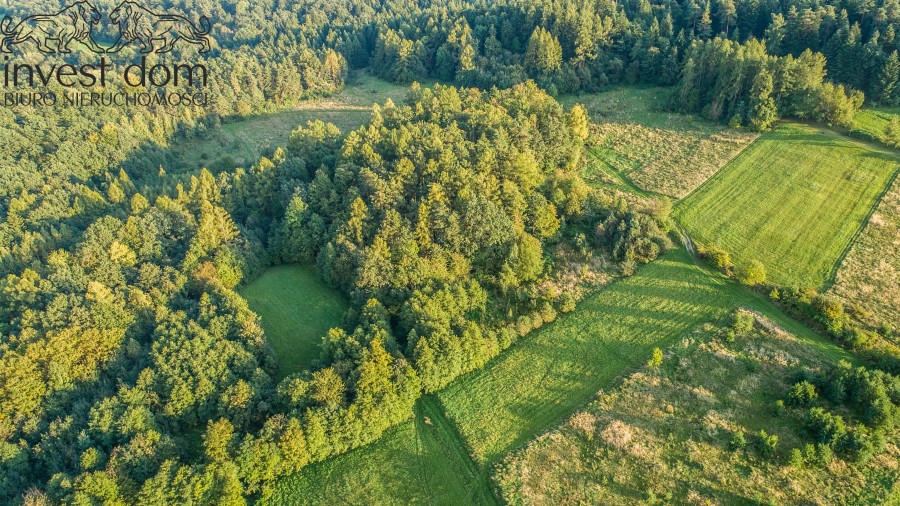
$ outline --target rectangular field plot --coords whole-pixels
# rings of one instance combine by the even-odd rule
[[[765,264],[769,280],[777,284],[820,288],[829,280],[898,167],[898,159],[895,155],[847,138],[831,131],[789,123],[761,137],[734,159],[714,177],[678,205],[674,214],[695,239],[705,245],[715,245],[729,251],[737,265],[756,259]]]

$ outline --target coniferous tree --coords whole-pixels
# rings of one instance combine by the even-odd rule
[[[534,30],[529,40],[525,58],[526,66],[533,72],[543,74],[547,74],[559,71],[561,67],[562,59],[562,50],[558,39],[551,33],[543,27],[539,27]]]

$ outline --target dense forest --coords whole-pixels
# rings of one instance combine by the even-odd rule
[[[211,54],[175,51],[172,58],[201,57],[209,64],[215,106],[135,109],[0,108],[5,150],[0,155],[0,477],[0,502],[93,504],[98,502],[239,504],[266,491],[273,479],[367,442],[410,415],[415,399],[478,367],[533,329],[574,308],[576,294],[558,281],[560,255],[601,254],[626,276],[671,246],[666,211],[636,207],[588,185],[577,175],[589,124],[584,107],[562,108],[553,95],[595,91],[618,82],[677,85],[675,108],[763,131],[783,116],[843,125],[863,103],[900,104],[896,2],[634,1],[311,1],[217,2],[200,0],[166,2],[169,9],[215,20]],[[347,133],[328,123],[313,122],[295,129],[288,145],[249,167],[185,172],[166,149],[173,138],[198,137],[232,119],[337,92],[349,72],[363,68],[390,81],[440,80],[454,85],[412,86],[405,102],[377,107],[367,125]],[[352,308],[343,326],[324,336],[324,354],[315,369],[275,382],[275,363],[256,317],[234,290],[269,264],[284,262],[315,263],[322,278],[348,296]],[[0,10],[16,18],[58,8],[57,2],[33,0]],[[49,58],[31,49],[21,57],[36,62]]]

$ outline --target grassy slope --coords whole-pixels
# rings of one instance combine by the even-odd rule
[[[246,298],[251,309],[260,316],[267,340],[274,350],[282,376],[303,370],[319,357],[321,339],[331,327],[339,325],[348,306],[340,294],[324,285],[310,266],[284,265],[270,268],[251,284],[240,290],[241,295]]]
[[[608,386],[624,371],[645,361],[655,346],[665,345],[680,336],[684,331],[741,305],[758,308],[827,353],[843,357],[847,356],[793,320],[787,319],[762,299],[718,275],[694,264],[682,249],[640,269],[635,276],[616,283],[585,300],[576,311],[527,336],[481,370],[465,377],[437,394],[439,402],[420,405],[417,420],[429,415],[432,426],[419,422],[418,428],[438,427],[449,436],[439,438],[443,450],[431,450],[412,421],[391,431],[372,445],[310,467],[295,476],[281,481],[276,491],[277,504],[291,497],[315,497],[311,502],[356,504],[361,502],[399,504],[468,498],[460,503],[487,503],[484,492],[492,463],[512,449],[550,427],[591,398],[598,389]],[[472,476],[472,467],[460,457],[462,440],[475,457],[478,476]]]
[[[663,88],[629,87],[591,95],[562,97],[561,101],[568,106],[579,102],[584,104],[594,122],[599,124],[594,130],[594,141],[598,144],[591,152],[600,163],[589,163],[583,174],[586,180],[619,188],[628,191],[630,186],[635,185],[643,190],[681,198],[704,182],[754,139],[755,135],[736,131],[686,115],[662,111],[669,89]]]
[[[528,444],[527,448],[507,458],[497,476],[505,499],[511,504],[639,504],[651,491],[665,504],[875,504],[884,503],[899,475],[900,450],[894,445],[864,467],[836,461],[825,468],[814,464],[800,468],[782,464],[792,448],[801,448],[811,440],[802,428],[803,408],[789,409],[780,416],[771,408],[776,400],[784,398],[800,367],[816,369],[832,359],[802,340],[773,328],[760,328],[751,336],[741,337],[729,344],[712,339],[716,326],[705,325],[687,334],[668,350],[661,368],[644,367],[612,391],[601,392],[596,400],[559,427]],[[777,457],[767,460],[758,458],[752,446],[754,437],[761,429],[779,437]],[[728,448],[732,433],[743,430],[751,446],[746,453]]]
[[[211,133],[208,138],[175,144],[172,148],[184,162],[184,168],[190,170],[214,166],[218,161],[227,160],[238,166],[250,166],[262,153],[286,144],[292,130],[310,121],[317,120],[333,123],[346,133],[360,126],[368,121],[373,103],[383,104],[388,98],[399,103],[406,94],[408,87],[386,82],[366,74],[359,74],[350,80],[343,91],[331,97],[304,101],[295,106],[273,113],[259,115],[223,124],[220,130]]]
[[[848,356],[795,322],[784,317],[761,298],[691,263],[685,252],[675,252],[642,270],[634,277],[616,284],[585,301],[574,314],[561,317],[557,322],[527,337],[484,369],[467,376],[434,397],[424,397],[417,406],[415,419],[390,431],[376,443],[311,467],[279,483],[273,503],[295,503],[300,496],[308,503],[483,503],[492,501],[486,493],[491,464],[528,439],[545,430],[589,400],[596,390],[612,383],[623,371],[643,363],[654,346],[670,343],[695,325],[722,315],[740,305],[758,309],[832,357]],[[646,105],[654,100],[644,95],[654,90],[625,90],[627,105],[644,108],[642,113],[612,106],[607,112],[621,110],[623,119],[629,115],[652,127],[636,127],[650,132],[635,146],[619,145],[630,157],[614,152],[615,158],[599,156],[615,185],[631,186],[631,178],[622,178],[622,173],[636,174],[624,164],[647,159],[657,178],[675,177],[677,186],[661,187],[663,192],[678,193],[671,188],[691,188],[691,181],[699,184],[719,167],[708,160],[727,161],[721,143],[731,145],[732,154],[748,141],[713,139],[714,133],[707,133],[707,144],[679,143],[677,136],[655,138],[670,123],[685,129],[709,127],[701,122],[698,127],[689,117],[652,112]],[[707,167],[702,173],[670,174],[652,164],[654,159],[664,159],[666,144],[677,145],[682,156],[703,156]],[[477,458],[477,463],[468,458],[463,445]],[[699,163],[695,157],[687,165]]]
[[[850,246],[880,194],[897,169],[898,159],[895,155],[849,139],[833,132],[795,124],[784,125],[765,135],[740,154],[717,175],[676,207],[676,215],[687,230],[701,243],[718,245],[729,251],[737,264],[756,258],[765,264],[771,281],[779,284],[821,287],[830,279],[837,264]]]

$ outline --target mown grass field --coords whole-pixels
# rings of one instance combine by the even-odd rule
[[[716,245],[730,252],[736,264],[759,260],[766,266],[769,281],[779,284],[822,288],[832,277],[836,267],[850,247],[880,195],[897,170],[900,159],[894,154],[842,136],[832,131],[795,124],[786,124],[763,136],[740,154],[713,178],[676,206],[674,215],[698,242],[707,245]]]
[[[497,476],[504,499],[511,504],[555,505],[560,504],[726,504],[730,505],[789,504],[887,504],[900,474],[900,449],[890,444],[883,453],[864,466],[834,460],[828,465],[810,463],[798,467],[785,464],[791,449],[803,449],[812,439],[803,427],[805,408],[788,408],[779,414],[774,408],[775,401],[785,398],[801,367],[816,371],[832,361],[833,349],[830,354],[760,318],[753,332],[728,343],[714,336],[721,326],[705,324],[682,335],[681,339],[667,350],[660,368],[643,367],[614,389],[599,393],[596,400],[567,419],[563,425],[529,443],[526,448],[505,459]],[[779,437],[774,457],[760,457],[753,444],[760,429]],[[750,446],[743,450],[730,447],[734,432],[743,432]]]
[[[561,102],[568,106],[578,103],[584,104],[596,126],[592,131],[592,158],[598,160],[587,165],[583,175],[587,181],[628,191],[632,185],[642,190],[679,198],[689,193],[715,173],[755,138],[755,134],[733,130],[689,115],[666,112],[664,106],[670,90],[665,88],[626,87],[591,95],[561,97]]]
[[[305,369],[320,356],[320,341],[330,328],[340,325],[348,305],[341,294],[326,286],[317,276],[311,266],[283,265],[270,268],[251,284],[241,289],[240,293],[247,301],[251,309],[260,316],[266,339],[274,351],[282,377]]]
[[[230,168],[237,166],[249,167],[262,154],[286,145],[291,131],[310,121],[319,120],[333,123],[346,133],[360,126],[368,121],[373,104],[382,104],[389,99],[399,102],[405,97],[408,87],[395,84],[362,73],[350,79],[343,91],[330,97],[308,100],[278,112],[253,116],[235,121],[223,123],[220,129],[210,133],[207,138],[174,144],[172,148],[183,162],[186,170],[222,166]]]
[[[866,309],[871,314],[865,318],[868,322],[875,325],[888,324],[896,331],[900,330],[900,270],[900,178],[896,178],[869,219],[867,224],[838,270],[832,292],[849,303],[856,304]]]
[[[430,497],[439,504],[444,496],[458,504],[489,504],[487,493],[492,464],[522,443],[547,430],[592,398],[598,389],[609,387],[622,373],[645,362],[655,346],[665,346],[699,324],[716,318],[741,305],[758,308],[829,354],[847,356],[802,326],[778,313],[768,302],[726,279],[694,263],[684,250],[677,250],[640,269],[635,276],[614,283],[583,301],[575,311],[527,336],[482,369],[460,379],[430,400],[420,401],[416,419],[382,437],[376,443],[303,470],[300,474],[280,481],[273,498],[273,504],[288,504],[290,497],[314,497],[313,503],[349,504],[378,503],[390,504],[429,503],[422,497]],[[439,480],[444,488],[434,488],[430,480]]]

